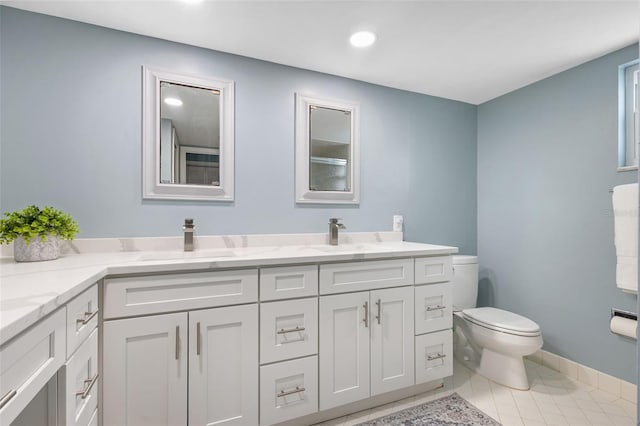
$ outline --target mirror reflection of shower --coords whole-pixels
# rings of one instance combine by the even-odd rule
[[[351,148],[351,111],[328,108],[315,105],[310,105],[309,110],[309,124],[310,158],[309,189],[313,191],[351,191],[350,158]]]
[[[220,91],[161,81],[160,86],[160,183],[220,186]]]

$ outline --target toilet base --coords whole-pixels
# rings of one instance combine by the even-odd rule
[[[514,389],[521,390],[527,390],[530,388],[524,364],[524,357],[513,353],[508,355],[477,345],[470,341],[463,330],[466,324],[458,322],[454,334],[454,357],[465,366],[475,372],[495,382]],[[540,337],[540,343],[533,348],[534,351],[543,345]],[[528,354],[529,351],[524,351]]]
[[[530,389],[523,358],[521,357],[508,356],[483,348],[480,358],[480,362],[476,369],[478,373],[502,385],[519,390],[526,390]]]

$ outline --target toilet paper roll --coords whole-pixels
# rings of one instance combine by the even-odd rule
[[[612,332],[618,334],[635,339],[637,339],[637,321],[619,316],[613,316],[610,322],[610,328]]]

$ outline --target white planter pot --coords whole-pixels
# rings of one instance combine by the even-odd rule
[[[13,244],[15,262],[28,262],[52,260],[57,259],[60,254],[61,238],[58,236],[47,236],[46,241],[42,241],[40,237],[32,238],[28,244],[25,241],[23,237],[18,237]]]

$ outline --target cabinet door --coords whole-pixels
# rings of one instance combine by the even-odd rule
[[[372,291],[370,296],[371,318],[371,394],[375,395],[414,385],[414,313],[413,286],[383,290]]]
[[[370,319],[369,292],[354,293],[320,297],[320,342],[319,346],[320,374],[320,409],[324,410],[366,398],[370,396],[369,381],[369,354],[370,342],[369,333]]]
[[[190,347],[189,354],[189,424],[198,426],[209,425],[258,425],[258,377],[259,373],[258,358],[258,305],[248,305],[189,312]]]
[[[104,322],[103,371],[103,425],[108,426],[138,426],[185,425],[187,420],[187,313],[177,313]]]

